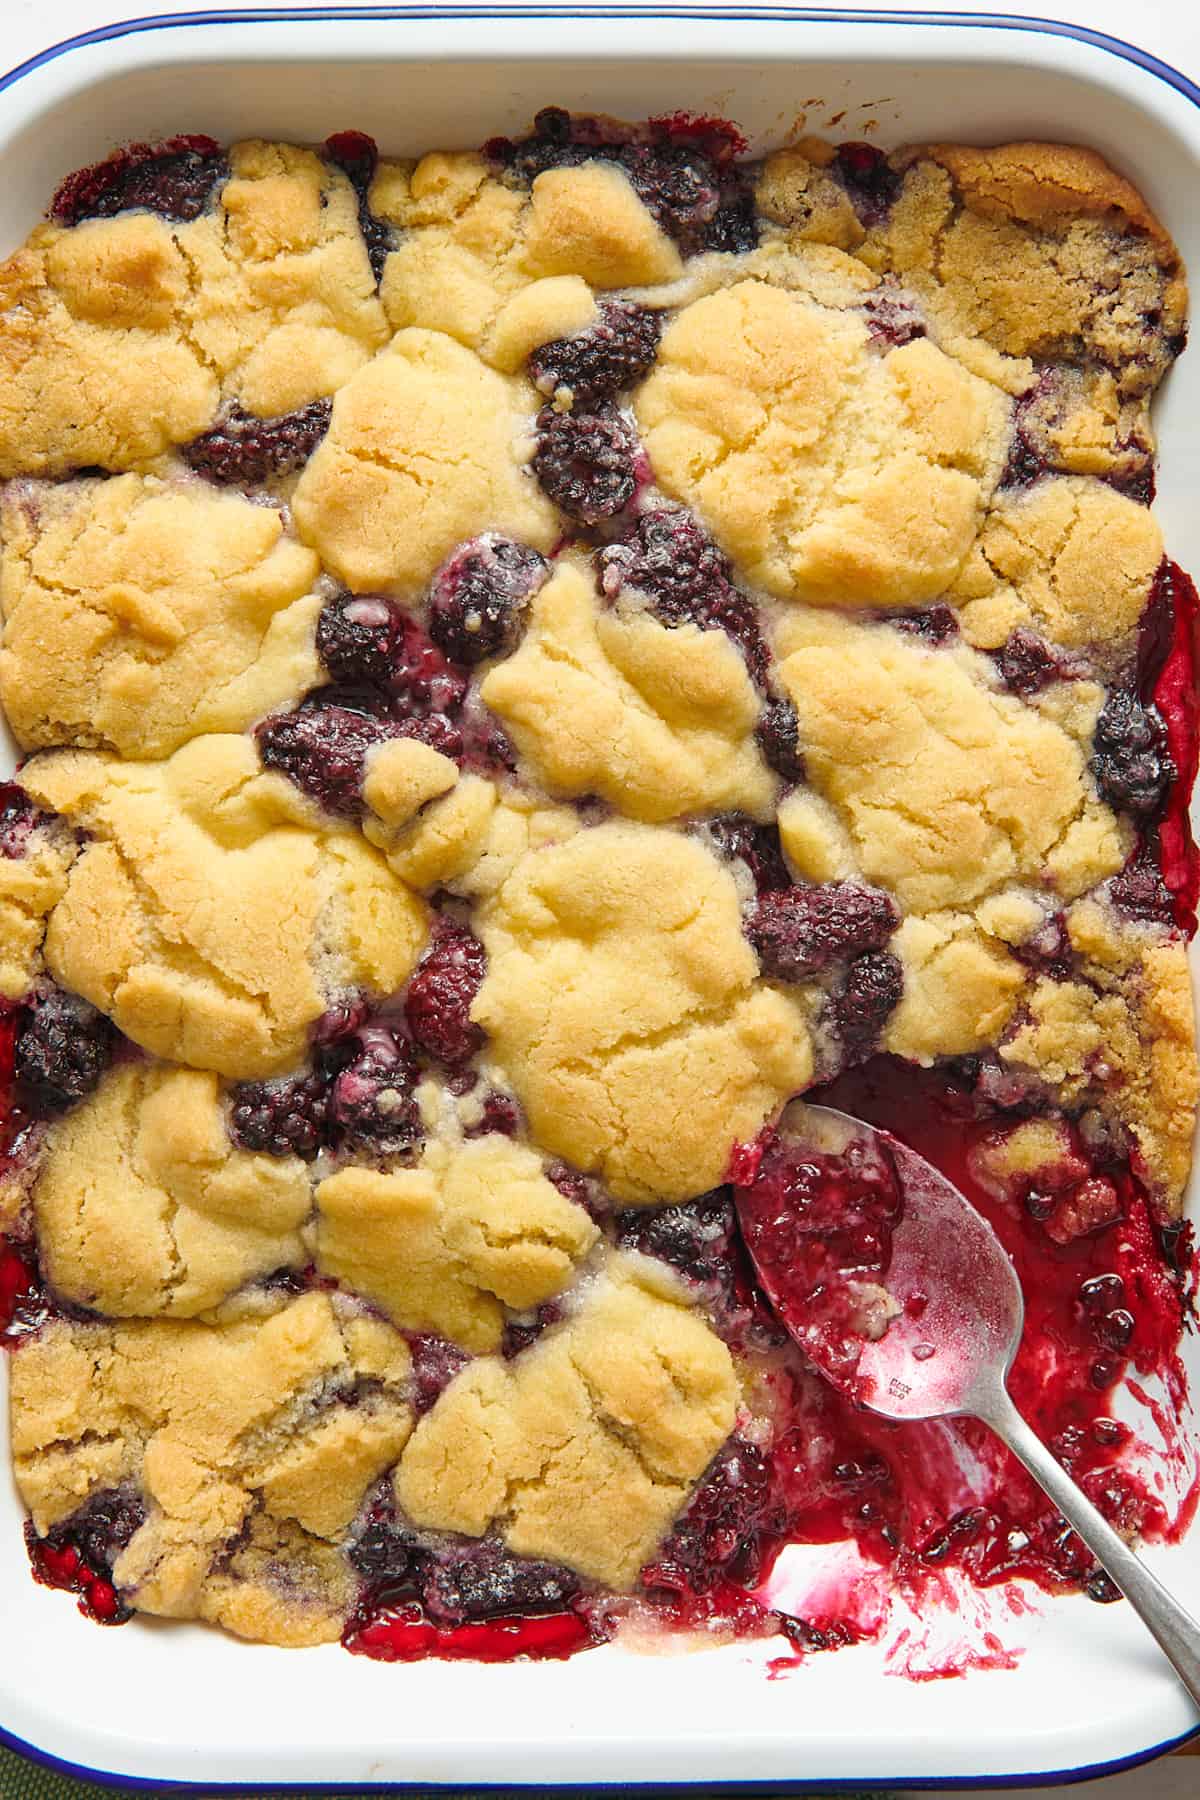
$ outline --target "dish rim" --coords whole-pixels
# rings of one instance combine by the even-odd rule
[[[660,0],[648,5],[583,0],[583,4],[458,4],[293,6],[192,10],[119,19],[57,41],[0,75],[0,95],[26,77],[75,51],[133,36],[186,28],[355,21],[366,23],[540,20],[556,21],[629,20],[944,28],[997,31],[1076,41],[1143,70],[1200,109],[1200,85],[1164,59],[1122,38],[1081,24],[1032,15],[966,11],[932,12],[916,9],[674,4]],[[1048,1771],[948,1776],[917,1774],[885,1779],[842,1777],[754,1780],[705,1784],[707,1792],[749,1800],[773,1794],[840,1793],[926,1789],[964,1791],[999,1786],[1013,1790],[1069,1785],[1137,1768],[1200,1737],[1200,1720],[1183,1732],[1125,1756]],[[0,1745],[53,1772],[120,1792],[229,1795],[413,1794],[447,1784],[416,1781],[288,1783],[170,1781],[122,1774],[66,1760],[15,1735],[0,1722]],[[634,1797],[686,1790],[700,1783],[687,1779],[653,1782],[554,1783],[553,1792],[579,1794],[605,1787]],[[472,1793],[508,1793],[524,1783],[472,1783]]]

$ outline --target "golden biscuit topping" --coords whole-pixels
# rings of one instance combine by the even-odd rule
[[[72,743],[102,748],[136,760],[164,757],[197,734],[242,730],[272,706],[293,704],[320,676],[312,639],[319,609],[317,558],[288,533],[280,513],[194,482],[180,485],[131,475],[55,486],[11,483],[0,506],[5,552],[0,592],[4,624],[0,677],[9,722],[25,749]]]
[[[11,1346],[12,1457],[34,1547],[98,1616],[200,1618],[257,1641],[467,1655],[491,1632],[545,1655],[651,1617],[715,1634],[780,1627],[756,1587],[812,1500],[872,1554],[924,1567],[898,1465],[859,1442],[792,1343],[740,1237],[743,1195],[787,1162],[792,1098],[813,1089],[853,1108],[938,1095],[977,1191],[1054,1261],[1072,1358],[1096,1308],[1062,1274],[1170,1237],[1189,1173],[1198,1076],[1185,943],[1190,927],[1188,595],[1153,514],[1152,392],[1184,341],[1186,292],[1177,250],[1137,193],[1090,151],[1041,144],[880,150],[806,140],[745,163],[730,128],[681,116],[640,129],[545,108],[526,139],[390,162],[353,131],[314,149],[262,141],[136,146],[71,179],[0,275],[0,702],[25,761],[0,794],[0,1055],[13,1054],[0,1199],[0,1341]],[[814,1239],[876,1300],[884,1274],[868,1215],[830,1219],[796,1170],[764,1201],[801,1277]],[[1089,1391],[1119,1377],[1109,1276]]]

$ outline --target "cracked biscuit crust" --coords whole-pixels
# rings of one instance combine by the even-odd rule
[[[387,326],[357,222],[357,198],[347,178],[308,150],[250,141],[230,151],[231,174],[207,214],[182,225],[137,210],[64,228],[43,225],[0,270],[0,475],[60,475],[91,466],[113,471],[147,468],[212,425],[222,400],[235,400],[258,416],[274,417],[336,391],[387,339]]]
[[[982,508],[996,482],[1008,428],[1002,397],[922,339],[879,356],[871,352],[865,323],[752,279],[684,307],[663,334],[657,368],[637,394],[637,412],[656,477],[668,492],[692,505],[730,556],[769,594],[817,605],[911,606],[934,598],[953,580],[970,549]]]
[[[407,1330],[437,1332],[476,1352],[498,1350],[507,1307],[520,1313],[562,1292],[599,1236],[585,1209],[567,1199],[545,1176],[540,1158],[528,1148],[491,1133],[452,1150],[430,1145],[420,1167],[386,1172],[352,1167],[341,1170],[317,1187],[316,1259],[318,1268],[378,1305],[395,1324]]]
[[[388,340],[387,326],[358,224],[358,199],[347,177],[311,151],[263,141],[247,141],[230,152],[231,177],[221,189],[215,211],[179,230],[178,240],[193,282],[186,326],[202,357],[220,372],[223,393],[260,417],[274,417],[336,392]]]
[[[529,385],[497,375],[472,353],[441,333],[412,328],[398,333],[386,351],[351,380],[336,397],[329,431],[306,465],[293,497],[299,535],[317,550],[326,566],[354,592],[381,591],[416,596],[456,545],[490,528],[545,551],[551,548],[557,533],[554,510],[519,461],[517,440],[536,408]]]
[[[48,816],[36,822],[19,856],[0,855],[0,996],[13,1002],[24,997],[42,968],[42,948],[48,915],[65,893],[68,870],[78,850],[74,835],[65,824]]]
[[[965,635],[980,649],[998,649],[1016,629],[1030,628],[1048,641],[1072,650],[1110,646],[1126,652],[1146,606],[1163,553],[1162,533],[1152,513],[1093,477],[1078,476],[1040,480],[1027,491],[997,497],[971,554],[950,591]]]
[[[46,961],[55,978],[106,1012],[130,1039],[158,1056],[239,1079],[267,1076],[299,1061],[311,1026],[339,990],[360,988],[385,996],[400,988],[417,961],[426,937],[425,908],[389,872],[379,854],[349,832],[323,835],[309,828],[303,804],[283,778],[262,773],[250,738],[220,736],[196,739],[163,764],[131,764],[84,752],[52,752],[26,767],[23,783],[35,797],[89,830],[93,837],[69,871],[65,893],[48,918]]]
[[[761,707],[739,653],[725,633],[686,626],[670,630],[645,612],[601,609],[587,565],[562,564],[533,602],[529,627],[519,651],[489,671],[480,697],[503,721],[525,760],[549,790],[567,796],[598,794],[627,816],[654,823],[693,812],[740,809],[765,818],[777,787],[752,737]]]
[[[315,554],[288,536],[279,512],[193,483],[180,486],[133,475],[61,486],[10,484],[0,505],[5,553],[0,581],[4,634],[0,657],[0,701],[24,749],[72,744],[112,749],[129,758],[161,758],[201,733],[240,730],[270,708],[295,702],[320,676],[312,638],[320,602],[312,590],[320,568]]]
[[[515,370],[535,346],[578,330],[596,315],[592,292],[671,282],[683,272],[679,253],[653,219],[622,172],[602,162],[544,172],[525,195],[496,180],[478,155],[433,153],[414,166],[381,164],[370,193],[373,209],[405,234],[386,262],[380,293],[393,329],[415,326],[445,332],[499,368]]]
[[[834,808],[862,874],[893,892],[907,912],[969,907],[1010,882],[1045,882],[1069,899],[1120,869],[1128,848],[1115,817],[1094,797],[1081,744],[1063,727],[1012,696],[996,692],[970,654],[932,650],[899,634],[837,620],[795,629],[789,642],[810,638],[782,661],[780,676],[797,709],[811,783]]]
[[[28,1345],[13,1366],[13,1449],[18,1485],[40,1531],[69,1515],[90,1492],[134,1482],[145,1496],[147,1517],[114,1566],[114,1579],[138,1609],[164,1617],[210,1619],[245,1637],[292,1646],[336,1639],[355,1595],[352,1573],[336,1547],[370,1484],[399,1457],[413,1421],[405,1396],[410,1360],[404,1341],[387,1326],[314,1293],[269,1317],[222,1326],[195,1323],[55,1324]]]
[[[112,1071],[95,1094],[63,1121],[51,1138],[33,1187],[33,1209],[43,1267],[55,1290],[73,1304],[113,1317],[190,1317],[214,1307],[247,1282],[306,1261],[300,1231],[312,1207],[307,1171],[297,1157],[276,1158],[233,1150],[214,1074],[137,1062]]]
[[[629,1589],[734,1423],[739,1390],[729,1351],[695,1312],[639,1284],[618,1260],[571,1319],[511,1365],[494,1358],[479,1359],[455,1379],[414,1433],[396,1474],[396,1492],[402,1506],[419,1525],[477,1536],[496,1524],[510,1548],[522,1555],[550,1558],[617,1589]]]
[[[1160,380],[1186,318],[1186,284],[1177,250],[1138,192],[1093,152],[1076,146],[1014,143],[988,149],[942,144],[913,147],[897,158],[907,177],[887,225],[879,234],[877,256],[902,273],[954,336],[981,338],[1009,358],[1076,357],[1079,351],[1115,372],[1122,391],[1147,392]]]
[[[812,1054],[804,1014],[798,1000],[756,981],[757,959],[743,935],[735,879],[701,843],[666,830],[609,823],[523,857],[481,917],[490,968],[472,1013],[490,1034],[492,1053],[524,1105],[534,1138],[584,1171],[597,1171],[619,1198],[637,1204],[687,1199],[722,1182],[734,1144],[752,1139],[768,1117],[812,1076]]]

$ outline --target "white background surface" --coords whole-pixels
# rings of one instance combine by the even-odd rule
[[[1054,4],[1052,0],[1029,0],[1027,7],[966,5],[961,10],[1018,13],[1074,21],[1134,42],[1194,77],[1200,77],[1200,0],[1075,0],[1074,4]],[[156,13],[202,9],[202,3],[190,5],[184,0],[31,0],[0,0],[0,73],[55,42],[114,21]],[[1193,1800],[1200,1795],[1200,1758],[1172,1758],[1151,1767],[1068,1790],[1083,1800]],[[250,10],[256,0],[225,0],[220,11]],[[863,0],[840,0],[845,11],[871,10]],[[950,6],[926,5],[923,10],[939,13],[960,10]],[[990,1791],[978,1793],[977,1800],[999,1800]]]

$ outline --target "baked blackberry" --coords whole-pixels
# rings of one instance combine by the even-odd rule
[[[386,691],[394,671],[403,664],[410,619],[395,601],[383,596],[342,593],[324,605],[317,621],[316,652],[333,681],[351,687],[362,685]]]
[[[635,190],[664,230],[687,251],[705,247],[705,233],[715,219],[722,202],[722,177],[713,158],[692,143],[665,141],[621,141],[596,129],[590,122],[576,121],[562,108],[546,107],[535,116],[533,135],[523,140],[494,139],[485,148],[488,155],[505,166],[514,178],[529,183],[546,170],[579,166],[594,159],[614,162],[624,170]]]
[[[434,1060],[450,1068],[461,1067],[483,1046],[485,1033],[470,1017],[470,1009],[486,972],[486,952],[471,930],[444,916],[438,921],[433,941],[409,983],[405,1004],[406,1019],[415,1044]]]
[[[530,599],[547,578],[550,566],[536,550],[495,533],[487,533],[461,546],[435,576],[429,599],[429,636],[440,651],[455,661],[470,666],[513,650],[519,638],[524,614]]]
[[[421,1585],[421,1596],[428,1616],[440,1624],[450,1625],[517,1614],[526,1616],[561,1610],[581,1591],[578,1577],[562,1566],[545,1561],[517,1557],[493,1539],[442,1550],[429,1558]]]
[[[752,192],[734,189],[733,197],[723,200],[702,233],[701,248],[707,252],[733,254],[747,254],[756,248],[759,242],[759,217]]]
[[[14,1069],[23,1090],[23,1105],[36,1116],[53,1118],[79,1103],[96,1089],[111,1062],[117,1034],[108,1019],[84,999],[53,985],[30,997],[20,1011],[14,1046]]]
[[[952,609],[947,605],[940,603],[909,613],[890,613],[883,616],[893,628],[936,648],[954,640],[958,637],[958,621]]]
[[[411,1369],[412,1403],[418,1416],[429,1410],[452,1380],[470,1361],[470,1355],[447,1339],[433,1333],[413,1333],[408,1340],[412,1360]]]
[[[0,856],[10,860],[19,859],[26,854],[30,837],[38,826],[48,821],[49,816],[38,809],[23,788],[15,783],[0,783]]]
[[[355,189],[358,201],[358,221],[376,283],[381,279],[384,265],[393,245],[393,235],[389,226],[372,212],[369,201],[370,188],[378,163],[378,149],[374,140],[366,134],[352,130],[333,134],[324,143],[325,156],[346,174]]]
[[[322,809],[335,816],[353,818],[361,812],[366,756],[375,745],[401,734],[398,723],[376,713],[356,710],[319,695],[295,711],[272,716],[256,727],[255,736],[263,767],[283,773]]]
[[[1165,727],[1155,708],[1145,706],[1129,689],[1117,689],[1110,693],[1096,722],[1093,743],[1092,769],[1102,796],[1117,810],[1128,812],[1138,819],[1149,819],[1160,813],[1176,770],[1167,752]]]
[[[574,407],[588,408],[639,382],[654,364],[662,326],[662,314],[625,302],[607,302],[601,306],[597,321],[571,337],[553,340],[537,348],[528,359],[529,374],[540,392],[551,397],[560,389],[569,389]]]
[[[596,559],[602,592],[612,599],[623,589],[631,589],[647,597],[657,616],[668,622],[694,621],[722,610],[732,585],[731,563],[690,512],[673,506],[642,513],[628,538],[602,548]]]
[[[542,409],[537,418],[537,446],[531,462],[544,492],[567,517],[584,526],[594,526],[619,514],[629,506],[637,490],[638,442],[631,428],[611,409],[588,413],[560,412],[550,405]]]
[[[728,1578],[752,1584],[758,1572],[758,1538],[768,1532],[783,1528],[783,1509],[774,1494],[770,1462],[757,1447],[740,1437],[733,1437],[722,1450],[642,1577],[645,1586],[685,1593],[704,1593]]]
[[[889,894],[854,882],[821,884],[798,884],[762,894],[744,929],[757,954],[765,977],[795,983],[819,974],[835,963],[883,949],[899,922],[899,913]]]
[[[861,223],[869,228],[885,222],[902,184],[901,177],[890,166],[884,153],[874,146],[863,142],[847,142],[838,146],[831,165],[831,172],[842,184]]]
[[[125,146],[105,160],[70,175],[56,191],[49,210],[52,219],[69,227],[88,219],[109,218],[126,209],[147,209],[166,219],[182,222],[196,219],[206,210],[215,189],[229,176],[229,167],[219,144],[204,135],[178,135],[155,145],[140,143]]]
[[[598,553],[597,564],[602,593],[612,598],[625,588],[646,596],[656,617],[669,626],[691,623],[703,629],[722,628],[738,643],[751,674],[760,685],[765,681],[770,659],[755,604],[734,586],[729,561],[690,512],[681,508],[663,508],[641,514],[628,538],[605,547]]]
[[[326,1144],[329,1118],[328,1080],[315,1070],[300,1075],[258,1082],[238,1083],[231,1092],[230,1131],[234,1141],[243,1149],[279,1157],[293,1155],[312,1161]]]
[[[329,1121],[339,1147],[345,1151],[396,1154],[410,1149],[423,1135],[415,1093],[418,1072],[410,1044],[398,1032],[380,1024],[366,1026],[358,1033],[358,1052],[338,1071],[329,1094]]]
[[[335,681],[350,688],[376,689],[384,698],[384,708],[396,721],[441,714],[448,719],[457,713],[466,695],[469,680],[465,669],[453,666],[416,617],[389,598],[375,595],[355,596],[343,592],[325,605],[318,620],[316,644],[320,658]]]
[[[857,957],[849,964],[844,981],[830,1001],[829,1010],[832,1024],[849,1058],[854,1061],[870,1052],[901,997],[903,989],[903,969],[898,957],[885,950],[876,950]]]
[[[1108,883],[1108,895],[1113,906],[1134,920],[1170,926],[1174,921],[1172,897],[1163,880],[1161,872],[1151,859],[1144,854],[1136,857]]]
[[[321,398],[293,412],[268,419],[257,418],[234,403],[214,428],[182,447],[181,453],[191,468],[215,483],[250,488],[262,486],[291,474],[301,468],[326,433],[332,412],[332,400]]]
[[[777,825],[760,825],[744,814],[731,813],[718,816],[706,822],[702,829],[720,856],[730,860],[737,859],[744,861],[751,873],[759,893],[791,887],[792,879],[784,858]]]
[[[617,1245],[663,1260],[691,1281],[706,1285],[726,1279],[736,1225],[731,1195],[727,1188],[720,1188],[680,1205],[629,1209],[615,1215]]]
[[[899,347],[927,335],[926,323],[914,300],[890,278],[885,277],[863,302],[862,309],[872,341],[884,351]]]
[[[992,654],[1000,679],[1009,691],[1024,698],[1040,692],[1053,681],[1066,678],[1069,673],[1069,664],[1052,650],[1038,635],[1024,627],[1016,627],[1003,645]]]
[[[803,783],[806,773],[805,759],[799,745],[799,722],[795,707],[787,699],[773,699],[764,706],[755,729],[755,738],[767,764],[787,783]]]

